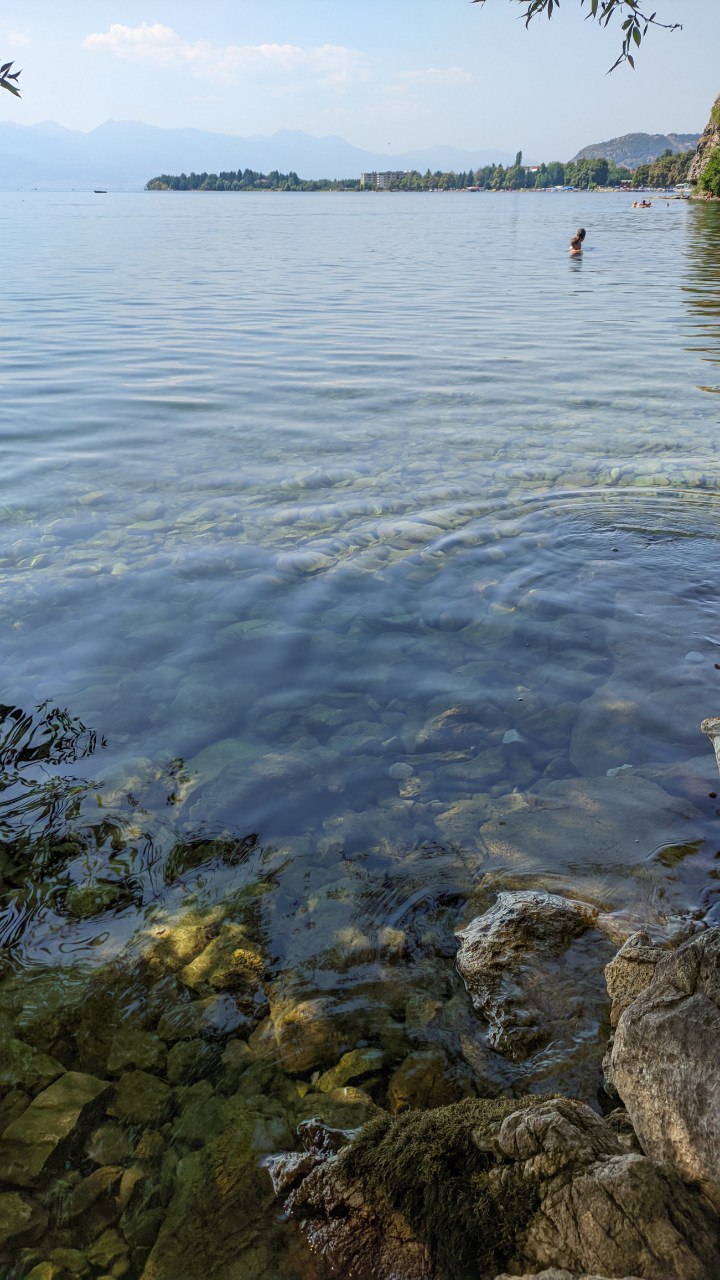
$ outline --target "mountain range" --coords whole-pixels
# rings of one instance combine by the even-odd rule
[[[142,190],[148,180],[163,173],[216,172],[246,168],[265,173],[274,169],[295,172],[303,179],[358,177],[362,172],[376,170],[465,171],[493,163],[511,164],[513,155],[486,147],[471,151],[443,144],[409,152],[374,153],[354,146],[338,135],[318,137],[286,128],[270,136],[238,136],[191,129],[166,129],[138,122],[109,121],[88,132],[73,131],[51,122],[27,126],[8,121],[0,122],[0,190],[67,190],[103,187],[112,190]],[[633,133],[582,148],[573,159],[603,157],[632,169],[657,157],[668,148],[676,153],[696,146],[699,134],[655,134]]]
[[[89,132],[73,131],[51,122],[26,126],[12,122],[0,122],[0,190],[29,189],[65,190],[98,188],[140,190],[148,180],[163,173],[215,172],[248,168],[265,173],[275,169],[285,172],[294,171],[302,178],[356,178],[364,171],[398,169],[467,171],[491,163],[510,164],[514,157],[501,151],[485,148],[472,151],[439,145],[411,152],[376,154],[354,146],[339,136],[314,137],[299,131],[281,130],[269,137],[227,135],[193,129],[165,129],[137,122],[109,121]]]
[[[579,151],[573,160],[588,158],[602,158],[613,161],[618,165],[633,169],[644,163],[650,163],[669,149],[675,154],[696,148],[700,134],[674,133],[666,134],[630,133],[607,141],[589,145]]]

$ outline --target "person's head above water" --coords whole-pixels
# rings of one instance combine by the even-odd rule
[[[581,242],[585,240],[586,234],[586,230],[582,227],[577,230],[575,238],[581,241]]]

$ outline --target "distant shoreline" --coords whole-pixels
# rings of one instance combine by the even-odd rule
[[[689,199],[707,200],[713,197],[695,196],[691,192],[681,193],[671,188],[637,187],[554,188],[502,188],[498,189],[468,188],[455,189],[433,188],[414,190],[335,187],[317,190],[254,189],[250,188],[234,191],[218,190],[207,188],[186,188],[175,190],[168,187],[145,188],[142,194],[275,196],[294,195],[355,195],[368,193],[376,196],[437,195],[459,196],[464,195],[502,196],[521,194],[529,196],[538,195],[632,195],[647,193],[659,198],[685,201]],[[117,192],[113,194],[141,194],[140,192]]]

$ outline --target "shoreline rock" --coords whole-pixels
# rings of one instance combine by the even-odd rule
[[[717,1219],[710,1205],[673,1175],[658,1169],[646,1156],[624,1151],[611,1127],[584,1104],[565,1099],[536,1097],[517,1100],[476,1100],[392,1119],[382,1116],[355,1135],[334,1133],[316,1124],[301,1134],[307,1151],[274,1157],[267,1162],[274,1188],[290,1218],[297,1220],[310,1244],[333,1271],[354,1280],[458,1280],[467,1276],[491,1280],[504,1268],[516,1275],[554,1266],[575,1276],[600,1268],[608,1276],[642,1275],[645,1280],[704,1280],[720,1268]]]
[[[686,1182],[698,1182],[720,1207],[720,962],[720,927],[711,928],[682,944],[677,950],[660,954],[650,982],[620,1015],[610,1056],[613,1083],[625,1105],[644,1151],[659,1165],[678,1174]]]

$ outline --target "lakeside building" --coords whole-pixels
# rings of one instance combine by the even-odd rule
[[[408,171],[387,171],[385,172],[374,172],[361,174],[360,183],[361,187],[369,186],[380,190],[389,189],[393,182],[401,180]]]

